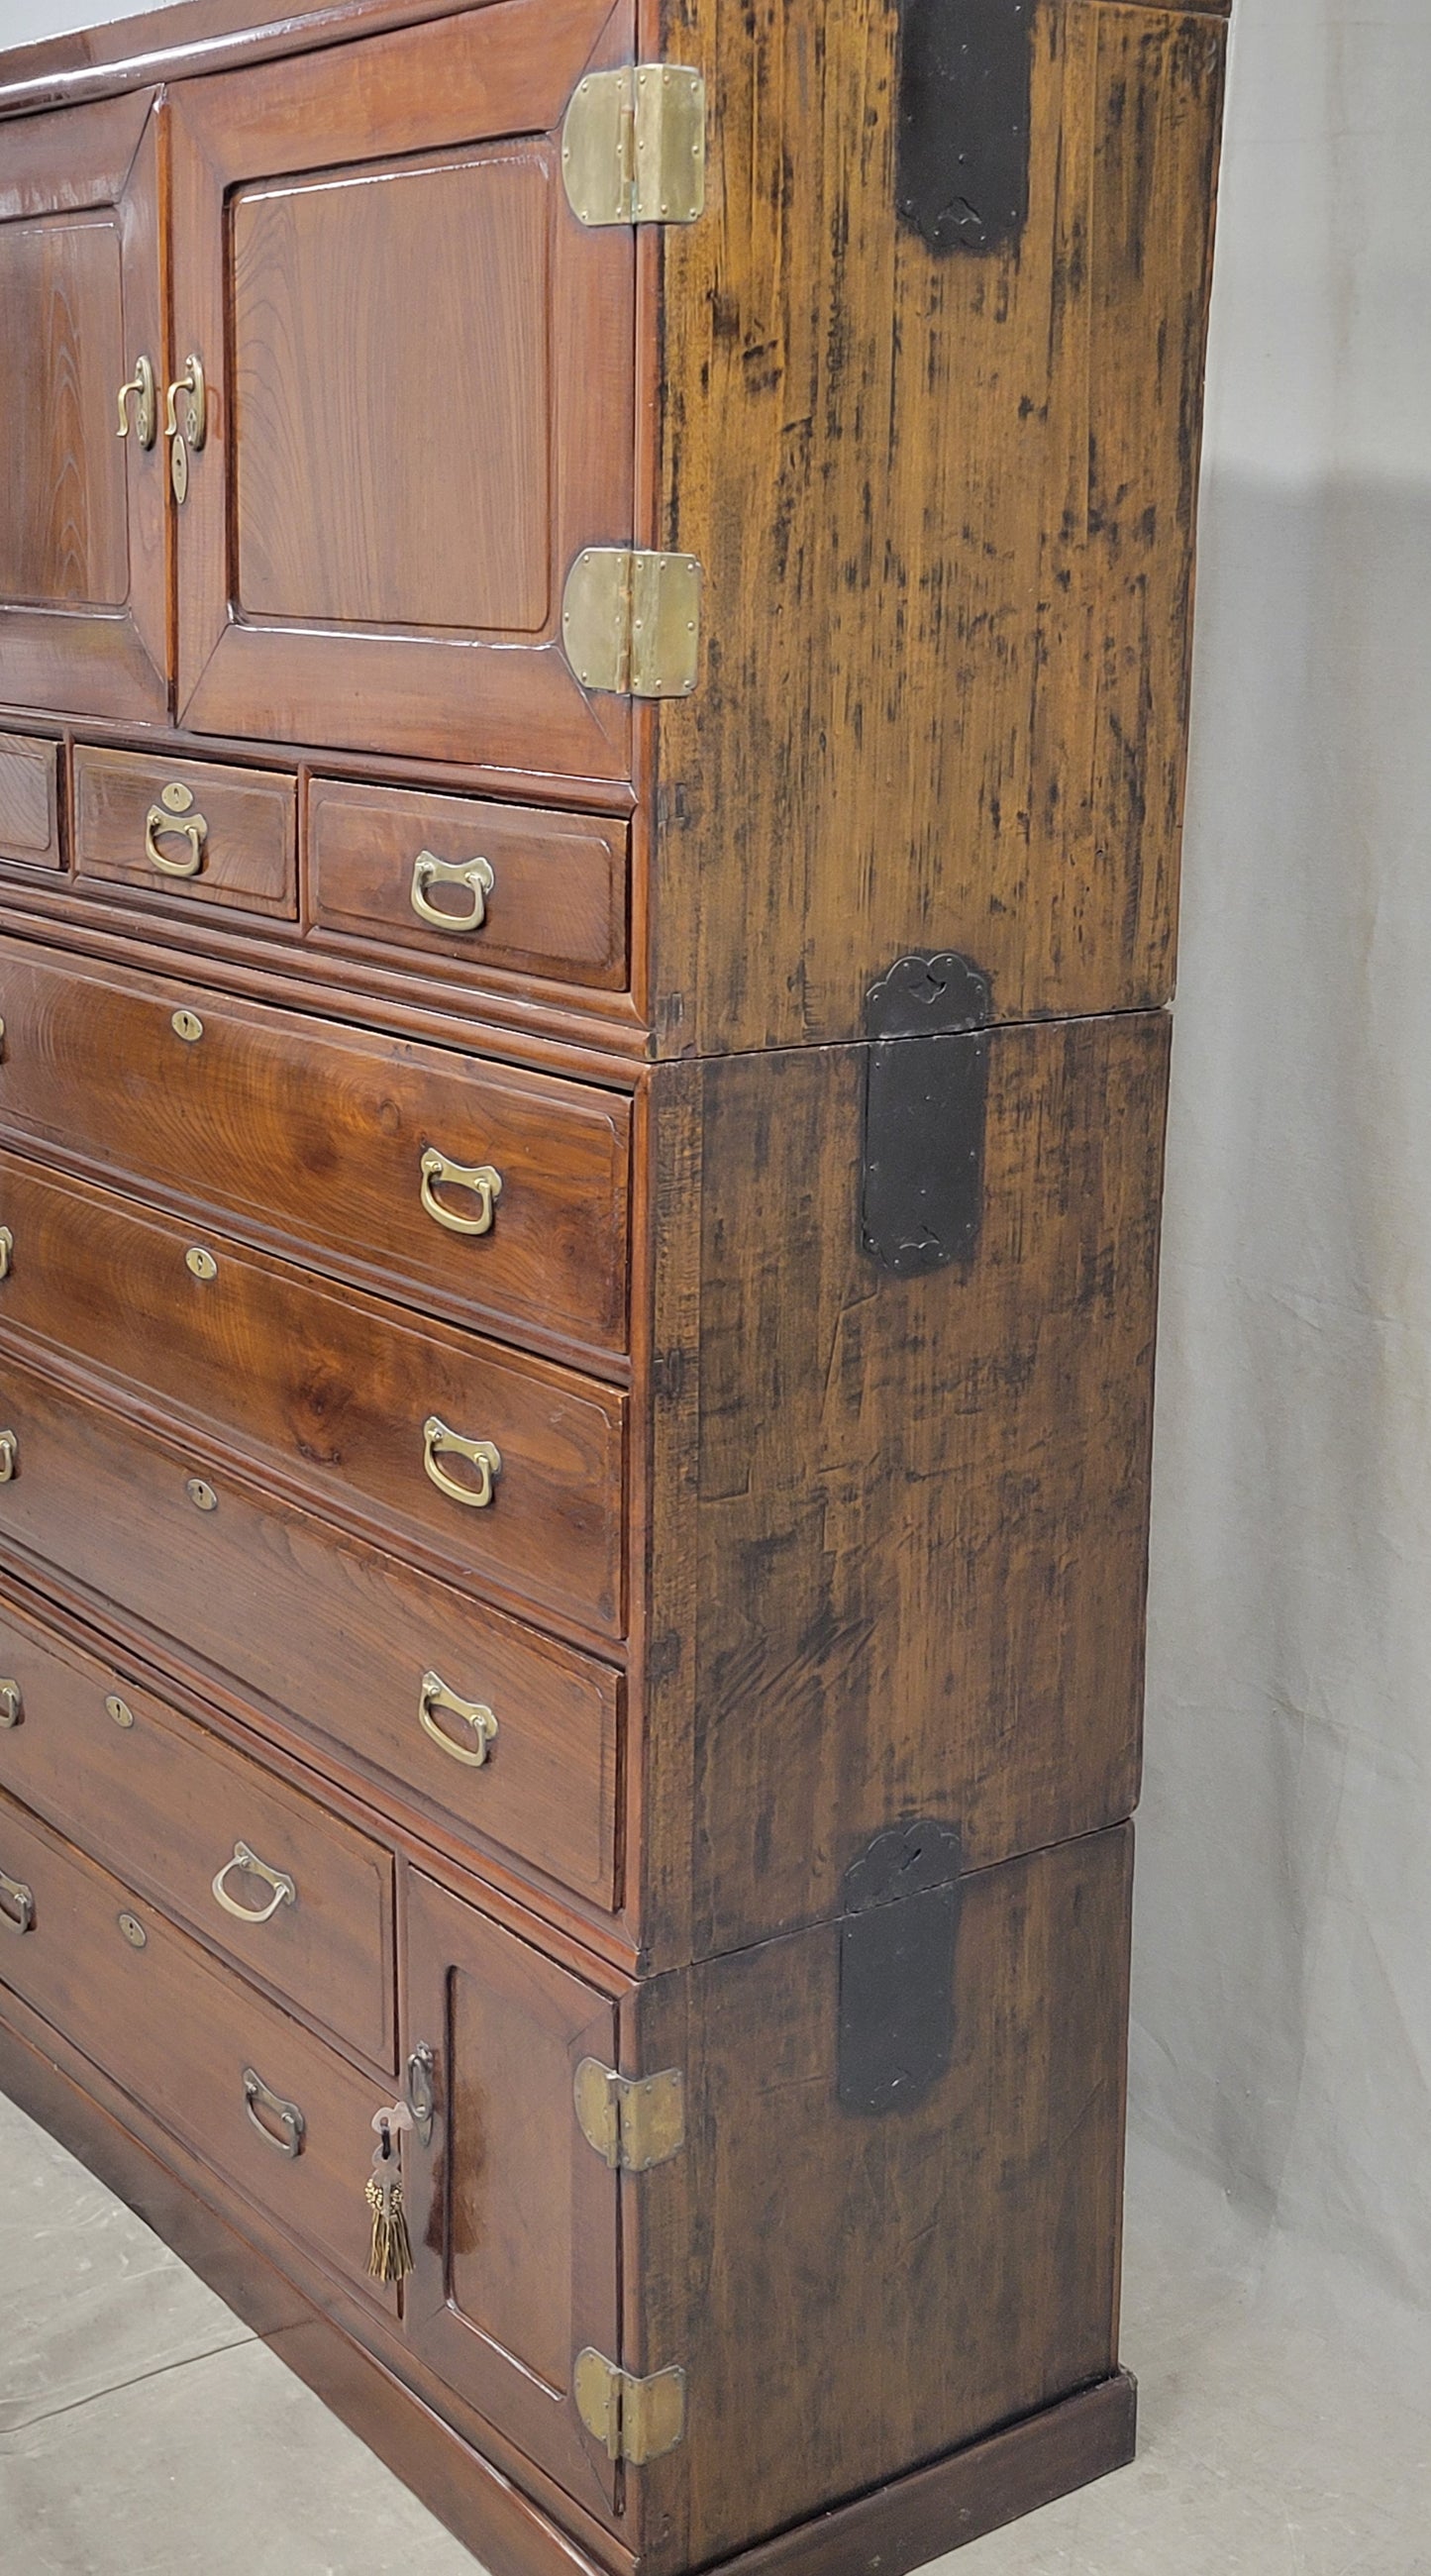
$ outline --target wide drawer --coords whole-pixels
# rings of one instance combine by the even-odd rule
[[[98,1174],[322,1267],[455,1320],[476,1322],[537,1345],[611,1354],[625,1346],[630,1102],[621,1095],[218,998],[189,986],[60,958],[28,945],[0,939],[0,1128],[44,1141]],[[483,1195],[423,1169],[432,1152],[452,1166],[496,1172],[501,1184],[486,1233],[454,1232],[447,1220],[479,1221]]]
[[[321,1508],[414,1550],[458,1582],[494,1583],[531,1604],[618,1636],[622,1625],[623,1396],[557,1367],[436,1326],[420,1329],[390,1306],[330,1288],[288,1265],[140,1213],[106,1192],[48,1177],[13,1154],[0,1152],[0,1218],[14,1241],[0,1289],[0,1323],[81,1358],[146,1395],[187,1426],[207,1425],[302,1484]],[[196,1492],[199,1517],[214,1505]]]
[[[59,817],[59,743],[50,739],[0,734],[0,859],[23,866],[56,869],[63,865]]]
[[[627,948],[626,826],[616,821],[317,778],[308,787],[309,908],[318,929],[456,963],[475,973],[504,968],[604,989],[625,984]]]
[[[317,2248],[354,2284],[390,2308],[396,2302],[367,2276],[371,2221],[364,2197],[375,2145],[371,2125],[384,2091],[192,1942],[134,1889],[100,1869],[6,1797],[0,1795],[0,1984],[19,1996],[103,2070],[150,2116],[258,2206],[266,2223]]]
[[[0,1783],[240,1966],[375,2063],[396,2066],[394,1864],[391,1853],[204,1729],[0,1601]]]
[[[228,1682],[271,1706],[376,1791],[463,1840],[512,1857],[603,1909],[616,1902],[618,1769],[622,1715],[620,1676],[609,1667],[472,1601],[230,1473],[218,1475],[202,1452],[157,1438],[89,1396],[81,1398],[7,1357],[0,1364],[0,1411],[15,1433],[22,1472],[0,1490],[0,1540],[65,1573],[100,1605],[114,1604],[208,1668],[215,1690]],[[428,1675],[466,1703],[491,1710],[498,1727],[481,1765],[458,1759],[421,1723]],[[476,1734],[428,1702],[428,1715],[465,1752],[476,1753]],[[187,1497],[191,1478],[211,1477],[219,1508],[200,1514]]]
[[[297,918],[296,791],[295,779],[276,773],[76,745],[73,757],[75,870],[78,877],[121,883],[181,901],[195,900],[258,915]]]

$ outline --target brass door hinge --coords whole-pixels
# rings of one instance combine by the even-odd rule
[[[591,227],[653,223],[688,224],[698,219],[704,208],[706,157],[706,87],[701,73],[683,66],[646,63],[587,75],[581,80],[569,104],[563,126],[562,165],[567,197],[580,222]]]
[[[577,2407],[586,2429],[604,2445],[610,2459],[638,2466],[662,2456],[680,2444],[685,2432],[685,2371],[675,2366],[646,2378],[636,2378],[618,2368],[590,2346],[577,2355],[573,2377]]]
[[[679,2069],[670,2069],[641,2080],[624,2078],[589,2056],[578,2066],[574,2086],[577,2117],[585,2137],[612,2169],[642,2173],[673,2158],[685,2144],[684,2079]]]
[[[563,607],[563,644],[574,671],[587,689],[655,699],[685,696],[693,692],[698,677],[702,567],[693,556],[635,549],[596,547],[585,549],[574,561],[566,583]]]

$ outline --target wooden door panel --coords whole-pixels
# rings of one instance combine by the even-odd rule
[[[561,178],[561,122],[573,88],[590,64],[631,58],[631,0],[497,0],[490,7],[303,59],[182,85],[174,109],[176,335],[203,358],[210,391],[209,436],[193,461],[179,544],[179,698],[187,725],[613,780],[630,774],[630,708],[581,689],[560,645],[565,572],[583,546],[633,535],[635,252],[628,229],[585,229],[569,211]]]
[[[40,118],[7,133],[5,174],[0,186],[0,362],[8,390],[6,472],[0,479],[0,662],[8,701],[115,716],[154,717],[166,713],[165,458],[162,436],[145,451],[136,435],[117,438],[117,395],[142,350],[162,385],[166,355],[160,314],[158,122],[152,93]]]
[[[415,2346],[463,2396],[586,2504],[611,2497],[611,2465],[582,2428],[571,2391],[575,2355],[589,2344],[614,2357],[617,2331],[617,2179],[585,2139],[575,2117],[573,2086],[577,2065],[589,2053],[614,2063],[616,2006],[581,1979],[419,1874],[410,1876],[408,1902],[409,2042],[433,2050],[436,2117],[430,2146],[412,2146],[415,2272],[407,2297],[407,2322]]]

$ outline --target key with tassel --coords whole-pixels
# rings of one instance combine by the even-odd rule
[[[374,2117],[371,2124],[378,2140],[373,2160],[373,2170],[366,2187],[366,2197],[372,2216],[372,2235],[368,2269],[372,2278],[387,2284],[398,2283],[412,2272],[414,2264],[404,2206],[400,2146],[401,2135],[413,2127],[413,2115],[404,2102],[382,2108]]]

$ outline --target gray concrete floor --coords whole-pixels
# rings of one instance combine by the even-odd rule
[[[6,2576],[393,2576],[478,2576],[473,2561],[147,2229],[14,2108],[0,2100],[0,2568]],[[1131,2166],[1124,2351],[1143,2388],[1143,2448],[1134,2468],[940,2563],[957,2576],[1431,2576],[1431,2321],[1408,2314],[1356,2275],[1261,2232],[1204,2181],[1153,2150],[1135,2148]]]

